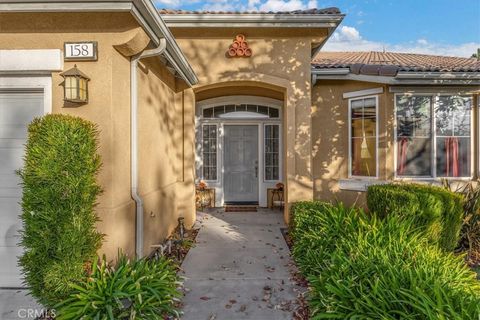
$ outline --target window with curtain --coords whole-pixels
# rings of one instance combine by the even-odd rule
[[[350,99],[350,171],[352,176],[369,177],[376,177],[377,173],[377,98],[372,98]]]
[[[217,125],[203,125],[202,140],[203,146],[203,150],[202,154],[203,156],[203,180],[217,180]]]
[[[279,159],[280,155],[279,152],[280,140],[279,129],[279,125],[265,125],[265,144],[264,148],[265,152],[265,180],[270,181],[279,180],[279,170],[280,166]]]
[[[397,137],[397,175],[409,177],[469,177],[471,173],[471,123],[472,101],[471,97],[449,95],[396,95]]]

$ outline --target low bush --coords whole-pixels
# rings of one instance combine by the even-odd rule
[[[318,219],[322,219],[316,213],[325,209],[333,207],[331,204],[325,202],[317,201],[301,201],[293,204],[291,210],[291,217],[289,225],[290,228],[289,233],[293,240],[300,238],[303,234],[315,229],[317,225],[319,225]]]
[[[397,215],[401,217],[412,217],[418,227],[422,228],[425,234],[430,241],[439,245],[439,247],[447,251],[453,251],[457,245],[461,228],[463,212],[462,207],[462,197],[459,195],[441,188],[432,186],[416,184],[391,184],[387,185],[376,185],[368,187],[367,198],[367,204],[370,211],[376,213],[379,217],[383,218],[389,215]]]
[[[24,226],[21,243],[25,250],[20,262],[26,283],[34,297],[45,306],[50,308],[68,296],[71,290],[70,284],[83,280],[101,244],[102,236],[96,230],[97,217],[94,211],[96,200],[101,190],[95,179],[101,164],[97,149],[97,129],[95,125],[87,121],[71,116],[56,114],[36,119],[29,125],[24,168],[19,173],[22,181],[23,189],[22,208],[23,212],[21,216]]]
[[[326,206],[312,214],[317,215],[316,226],[296,240],[293,251],[294,257],[300,269],[311,283],[310,306],[313,319],[478,319],[480,312],[480,285],[475,276],[463,262],[462,258],[446,252],[431,244],[418,229],[414,218],[391,215],[381,219],[374,214],[369,216],[359,209],[346,208],[342,206]]]
[[[99,264],[95,263],[93,270],[87,281],[79,284],[71,284],[72,290],[69,298],[56,306],[57,319],[62,320],[85,319],[105,319],[112,320],[135,319],[157,319],[162,320],[169,316],[179,317],[174,301],[181,296],[177,288],[180,284],[175,269],[170,261],[163,259],[156,261],[149,261],[144,259],[131,261],[122,255],[115,268],[109,267],[104,258]]]
[[[462,186],[457,187],[454,191],[448,180],[444,180],[444,186],[447,190],[459,193],[463,196],[463,208],[464,212],[462,229],[461,229],[459,245],[456,249],[461,252],[466,252],[466,257],[467,261],[471,266],[476,267],[480,266],[480,179],[474,182],[470,182]]]

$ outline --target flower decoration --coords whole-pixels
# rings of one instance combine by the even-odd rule
[[[208,186],[206,182],[204,181],[200,181],[197,186],[197,189],[201,190],[205,190]]]

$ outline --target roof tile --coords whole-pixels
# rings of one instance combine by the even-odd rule
[[[398,72],[480,72],[480,61],[475,58],[469,58],[429,55],[423,54],[384,52],[378,52],[372,51],[370,52],[320,52],[313,61],[312,64],[316,69],[339,68],[350,68],[351,73],[372,75],[372,72],[377,75],[394,76]]]

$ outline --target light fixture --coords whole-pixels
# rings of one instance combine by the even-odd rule
[[[77,64],[74,67],[60,74],[64,79],[64,100],[68,102],[83,104],[88,102],[88,82],[90,79],[81,71],[77,68]]]

